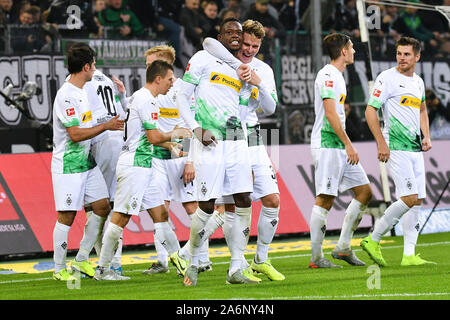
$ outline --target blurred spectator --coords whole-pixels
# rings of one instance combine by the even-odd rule
[[[450,60],[450,41],[447,40],[442,42],[438,52],[435,56],[436,58],[440,58],[448,60]]]
[[[394,58],[396,41],[400,39],[400,35],[393,27],[394,23],[398,17],[398,7],[394,6],[386,6],[382,16],[381,23],[381,30],[386,37],[387,41],[386,54],[391,55],[391,58]]]
[[[103,32],[104,28],[101,24],[98,18],[99,13],[106,9],[106,0],[96,0],[94,1],[93,14],[93,19],[98,29],[98,32],[94,35],[92,36],[95,38],[102,38],[103,36]]]
[[[110,27],[113,29],[111,31],[107,30],[107,38],[112,39],[130,39],[136,37],[141,37],[145,35],[145,30],[142,24],[134,12],[127,7],[123,5],[123,0],[110,0],[110,6],[106,10],[102,11],[98,14],[98,19],[101,25],[105,27]]]
[[[229,8],[225,8],[221,11],[220,12],[219,17],[220,21],[223,21],[229,18],[235,18],[239,20],[241,19],[240,11],[238,10],[233,9]]]
[[[38,27],[33,25],[33,18],[32,11],[29,9],[21,12],[19,16],[19,26],[11,29],[11,46],[14,52],[27,53],[35,52],[39,52],[46,43]]]
[[[340,32],[344,32],[352,36],[356,39],[360,39],[359,23],[358,18],[358,13],[356,7],[356,0],[344,0],[344,7],[336,9],[335,23],[333,29]]]
[[[199,0],[185,0],[185,6],[181,9],[179,19],[180,25],[184,27],[185,36],[190,43],[194,46],[196,50],[202,50],[202,45],[203,37],[205,30],[205,25],[206,23],[200,13],[199,8]]]
[[[420,18],[426,28],[432,32],[437,32],[442,34],[448,32],[449,29],[448,22],[444,15],[437,11],[425,10],[419,10],[417,14]],[[434,5],[439,6],[444,5],[444,0],[426,0],[421,2],[423,2],[430,5]],[[445,5],[450,5],[450,0],[449,2]]]
[[[58,0],[52,2],[49,8],[43,14],[45,17],[45,21],[49,23],[59,25],[59,32],[62,37],[80,38],[97,37],[99,29],[94,19],[92,5],[92,1],[82,0]],[[67,11],[68,8],[73,5],[77,6],[80,10],[80,20],[78,21],[71,17]],[[73,25],[77,22],[81,23],[79,26]],[[76,26],[78,28],[72,28]]]
[[[216,39],[219,33],[220,25],[220,20],[218,16],[218,7],[217,3],[213,0],[208,0],[203,2],[202,3],[202,12],[204,19],[207,23],[205,26],[206,29],[204,35],[206,37],[212,37],[212,38]]]
[[[276,37],[281,38],[285,37],[286,33],[284,26],[279,22],[276,18],[269,14],[268,9],[268,0],[257,0],[250,8],[244,20],[249,19],[259,21],[264,27],[265,33],[265,37],[260,49],[258,57],[262,60],[269,64],[271,64],[270,48],[272,44],[272,40]]]
[[[322,30],[332,30],[333,27],[337,10],[337,5],[342,1],[330,0],[314,0],[316,1],[320,1],[321,11],[321,15],[320,19],[322,26]],[[296,8],[298,5],[298,13],[302,29],[309,31],[311,30],[313,12],[312,11],[311,0],[301,0],[299,4],[297,0],[296,0],[295,4]]]
[[[289,1],[285,1],[284,5],[280,8],[279,13],[279,21],[282,23],[286,30],[294,30],[296,26],[297,18],[295,14],[295,1],[293,0],[287,0]]]
[[[430,130],[430,135],[431,139],[450,139],[450,103],[445,108],[441,101],[432,90],[427,89],[425,94],[429,120]]]
[[[418,8],[408,7],[401,11],[398,18],[394,23],[393,27],[396,31],[404,36],[410,36],[415,38],[421,41],[425,42],[426,46],[424,53],[434,51],[438,48],[439,44],[438,42],[441,38],[439,32],[432,32],[425,27],[420,18],[417,14]],[[416,0],[410,0],[410,2],[419,2]]]
[[[249,1],[241,0],[231,0],[227,1],[226,6],[219,11],[219,17],[221,17],[222,21],[226,19],[222,19],[225,10],[229,11],[230,8],[239,18],[236,19],[239,19],[244,16],[247,11],[249,7],[250,6]],[[254,3],[254,0],[250,1]]]
[[[345,123],[345,130],[348,136],[351,141],[360,141],[367,140],[367,134],[369,129],[367,123],[360,118],[353,109],[349,101],[348,96],[344,105],[346,118]]]
[[[17,16],[14,12],[13,7],[13,1],[11,0],[0,0],[0,24],[4,25],[9,24],[16,23],[17,21]]]
[[[159,0],[147,1],[135,0],[129,2],[130,8],[137,16],[144,26],[145,27],[151,27],[152,33],[161,39],[167,39],[174,48],[176,53],[175,65],[180,68],[179,57],[181,48],[180,45],[180,35],[181,29],[179,24],[174,19],[175,16],[179,9],[176,5],[181,6],[181,2],[179,0],[171,1],[157,1]]]

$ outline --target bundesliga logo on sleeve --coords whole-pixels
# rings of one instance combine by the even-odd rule
[[[332,88],[333,86],[333,81],[325,81],[325,86],[328,87]]]
[[[373,93],[373,96],[378,97],[380,97],[381,91],[376,89],[375,89]]]
[[[158,120],[158,114],[156,113],[152,113],[151,116],[152,120]]]
[[[75,115],[75,109],[73,108],[69,108],[71,109],[66,109],[66,112],[67,116],[71,116]]]

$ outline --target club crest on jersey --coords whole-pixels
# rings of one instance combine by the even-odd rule
[[[328,87],[332,88],[333,86],[333,81],[325,81],[325,86]]]
[[[400,103],[400,105],[405,106],[411,107],[415,108],[420,109],[421,105],[421,100],[417,98],[406,96],[401,96]]]
[[[158,120],[158,113],[151,113],[151,116],[152,120]]]
[[[67,116],[71,116],[75,115],[75,109],[73,108],[69,108],[71,109],[66,109],[66,112]]]
[[[82,123],[84,123],[88,122],[92,120],[92,113],[90,110],[89,112],[83,113],[82,116]]]
[[[222,74],[221,74],[213,72],[211,73],[210,82],[213,83],[225,85],[239,92],[242,87],[242,83],[240,81]]]
[[[376,89],[373,91],[373,96],[376,97],[380,97],[381,93],[381,91]]]

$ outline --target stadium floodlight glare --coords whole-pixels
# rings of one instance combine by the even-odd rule
[[[29,113],[28,109],[23,106],[18,102],[22,102],[30,100],[33,96],[42,92],[40,88],[38,88],[36,83],[31,81],[27,81],[23,87],[23,89],[16,98],[12,98],[11,95],[13,86],[14,85],[10,84],[2,90],[0,90],[0,94],[5,100],[5,104],[9,106],[10,108],[14,108],[20,111],[23,115],[29,119],[34,120],[34,117]]]

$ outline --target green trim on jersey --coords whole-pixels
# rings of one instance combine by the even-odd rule
[[[80,124],[80,120],[77,118],[72,119],[70,122],[64,123],[63,122],[63,126],[67,128],[70,127],[79,126]]]
[[[69,174],[80,173],[85,172],[95,167],[96,163],[92,154],[91,151],[85,152],[85,146],[79,144],[69,140],[65,147],[65,151],[63,157],[63,174]]]
[[[389,118],[389,148],[392,150],[396,150],[417,152],[421,152],[421,139],[420,134],[416,133],[413,129],[403,124],[397,119],[394,117]]]
[[[373,97],[370,97],[369,102],[368,100],[368,105],[369,105],[377,109],[380,109],[382,106],[382,102],[379,100]]]
[[[143,121],[143,125],[144,129],[148,130],[157,129],[157,125],[154,123],[149,122],[145,121]]]
[[[323,99],[331,98],[329,99],[335,99],[335,94],[333,90],[322,87],[320,90],[320,95],[323,101]]]
[[[422,98],[421,102],[425,102],[426,98],[425,96],[422,96]]]
[[[248,106],[250,98],[245,98],[241,96],[239,96],[239,104],[243,106]]]
[[[148,140],[146,134],[145,134],[140,137],[140,138],[138,142],[138,146],[136,149],[135,153],[133,166],[148,168],[151,168],[152,164],[152,160],[153,146]]]
[[[278,103],[278,99],[277,94],[272,92],[271,94],[270,94],[273,99],[276,103],[277,105]]]
[[[345,145],[337,135],[333,129],[326,116],[324,116],[323,121],[323,123],[321,131],[321,148],[322,148],[345,149]]]
[[[158,146],[154,146],[153,148],[152,157],[164,160],[169,159],[171,159],[171,153],[169,149],[162,147]]]
[[[192,84],[197,85],[200,83],[200,80],[195,78],[191,73],[187,72],[184,73],[182,80],[184,81]]]
[[[227,118],[227,114],[217,115],[217,108],[212,106],[208,105],[204,99],[198,98],[196,101],[196,108],[195,119],[201,126],[204,129],[211,131],[211,133],[215,135],[217,139],[224,140],[226,139],[227,129],[242,129],[241,123],[239,119],[235,117],[231,117]]]

